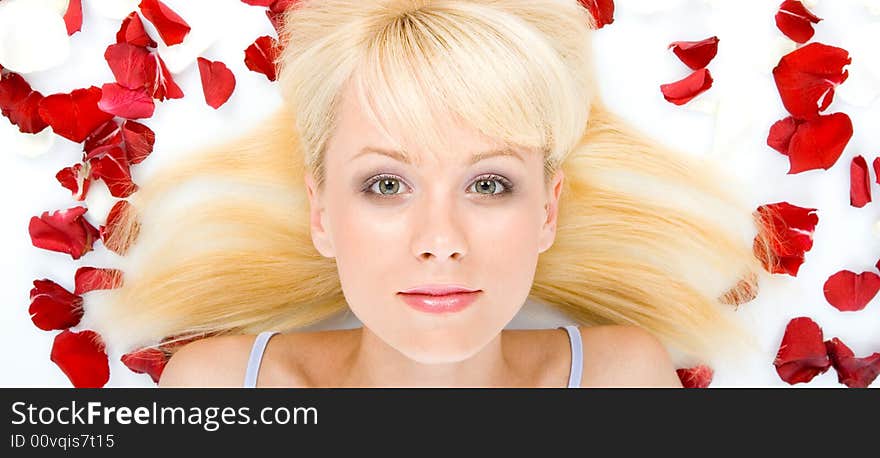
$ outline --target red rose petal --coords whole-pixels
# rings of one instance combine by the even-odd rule
[[[114,197],[123,198],[128,197],[140,188],[132,182],[129,164],[127,160],[126,153],[119,146],[113,146],[103,150],[96,156],[89,159],[92,170],[92,177],[103,180],[108,187],[110,192]]]
[[[243,3],[254,6],[268,7],[273,3],[276,1],[274,0],[242,0]]]
[[[119,288],[123,283],[123,272],[119,269],[87,267],[79,267],[75,273],[75,294],[83,294],[95,290]]]
[[[660,86],[662,92],[666,100],[677,105],[682,105],[688,102],[700,94],[712,87],[713,80],[708,69],[703,68],[693,72],[684,79],[668,84],[664,84]]]
[[[614,4],[613,0],[579,0],[581,4],[588,9],[590,13],[596,21],[596,28],[599,29],[609,24],[613,23]]]
[[[841,311],[858,311],[863,309],[875,296],[880,289],[880,275],[870,272],[863,272],[858,275],[848,270],[842,270],[829,277],[824,284],[823,290],[825,297],[829,304]]]
[[[50,358],[66,375],[76,388],[102,388],[109,379],[109,363],[104,344],[99,334],[90,330],[75,332],[64,330],[55,337],[52,348]]]
[[[111,119],[90,134],[85,140],[83,151],[88,153],[97,148],[102,146],[119,144],[122,140],[122,136],[120,126],[114,119]]]
[[[800,266],[804,261],[804,254],[812,248],[813,242],[813,234],[818,221],[815,208],[806,208],[793,205],[787,202],[779,202],[760,206],[756,211],[768,225],[763,229],[768,231],[772,254],[772,258],[768,259],[763,251],[758,251],[759,243],[758,237],[755,238],[753,246],[756,255],[762,263],[765,269],[772,273],[785,273],[796,277]]]
[[[127,42],[123,42],[110,45],[105,50],[104,56],[113,74],[116,81],[120,84],[131,89],[136,89],[146,87],[154,78],[146,73],[146,63],[151,53],[144,48]]]
[[[678,376],[684,388],[707,388],[710,384],[715,373],[711,367],[704,365],[699,365],[689,368],[681,368],[676,370]]]
[[[773,70],[773,75],[784,106],[794,118],[806,120],[817,118],[819,112],[826,109],[833,99],[834,88],[848,79],[848,71],[842,68],[852,62],[848,52],[844,49],[814,42],[799,48],[784,56]]]
[[[168,70],[160,56],[156,53],[150,53],[145,63],[146,74],[151,76],[153,79],[149,85],[153,98],[163,101],[167,98],[172,99],[178,99],[184,96],[182,91],[173,79],[172,75]]]
[[[774,365],[779,376],[789,384],[804,383],[808,382],[817,375],[824,373],[831,365],[823,339],[821,328],[811,319],[807,317],[798,317],[791,320],[787,326],[779,349],[774,361]]]
[[[852,350],[836,337],[824,342],[832,364],[838,374],[838,381],[850,388],[866,388],[871,385],[880,373],[880,352],[876,352],[866,357],[856,358]]]
[[[677,41],[670,44],[669,46],[682,62],[692,69],[697,70],[706,67],[711,60],[717,55],[718,44],[719,40],[717,36],[698,41]]]
[[[141,162],[152,153],[155,140],[155,134],[150,128],[145,125],[134,121],[128,120],[123,123],[121,131],[125,144],[126,154],[129,164],[133,165]]]
[[[76,32],[81,30],[83,20],[81,0],[69,0],[66,12],[63,17],[66,27],[68,35],[71,36]]]
[[[43,96],[39,91],[33,91],[25,79],[18,74],[10,72],[6,73],[0,72],[0,112],[9,119],[11,123],[17,125],[22,133],[38,133],[48,126],[39,114],[38,108]]]
[[[219,61],[210,61],[202,57],[198,57],[198,66],[205,98],[207,104],[215,109],[224,104],[230,97],[235,87],[235,79],[233,73],[229,70],[225,64]]]
[[[139,5],[141,12],[147,20],[151,22],[156,28],[162,40],[169,46],[181,43],[191,29],[187,22],[169,7],[159,0],[142,0]]]
[[[274,0],[269,6],[269,8],[266,13],[275,30],[281,35],[281,34],[285,11],[300,1],[298,0]]]
[[[87,195],[91,181],[91,172],[88,164],[77,163],[72,166],[64,168],[56,174],[56,178],[63,186],[71,191],[73,199],[79,201],[83,201]]]
[[[850,201],[851,205],[858,208],[862,207],[871,201],[870,177],[866,160],[860,154],[852,159],[850,170]]]
[[[45,97],[39,104],[39,114],[52,128],[55,133],[72,141],[78,143],[82,142],[88,135],[114,116],[99,109],[98,104],[102,96],[101,89],[94,86],[84,89],[76,89],[68,94],[55,94]]]
[[[53,281],[46,279],[33,281],[34,286],[30,292],[30,302],[29,313],[34,324],[39,328],[43,330],[66,329],[79,323],[84,312],[82,307],[83,299],[79,296],[70,292]]]
[[[794,174],[809,170],[820,169],[828,169],[836,163],[851,138],[853,134],[852,121],[846,113],[835,113],[828,115],[821,115],[809,121],[802,121],[790,116],[777,122],[771,127],[766,144],[789,157],[790,167],[788,174]]]
[[[140,223],[135,221],[128,240],[122,240],[121,237],[116,235],[124,213],[130,213],[135,211],[129,202],[125,200],[119,200],[111,209],[108,214],[106,225],[99,226],[99,230],[104,246],[121,256],[125,255],[131,243],[136,239],[140,229]]]
[[[245,57],[244,61],[247,67],[251,70],[263,74],[271,81],[276,81],[276,67],[275,63],[278,57],[279,50],[277,40],[269,35],[257,38],[245,51]]]
[[[101,110],[123,118],[133,119],[142,118],[148,118],[153,115],[155,107],[152,97],[142,89],[130,89],[117,83],[107,83],[102,86],[102,97],[98,104],[98,106]]]
[[[73,259],[78,259],[93,249],[93,242],[99,238],[99,231],[82,216],[88,211],[86,207],[77,206],[64,210],[55,211],[50,215],[48,211],[44,212],[39,218],[32,217],[29,224],[29,233],[34,247],[70,254]]]
[[[874,170],[875,180],[876,183],[880,184],[880,157],[876,157],[872,162],[872,166]]]
[[[122,363],[131,370],[136,373],[147,373],[153,379],[154,383],[158,383],[168,359],[165,353],[161,350],[154,348],[146,348],[125,354],[121,358]]]
[[[823,20],[810,12],[800,1],[794,0],[785,0],[780,6],[780,8],[775,17],[776,24],[780,31],[796,42],[801,43],[807,42],[814,34],[814,30],[811,24],[815,24]]]
[[[127,43],[141,47],[150,47],[157,48],[157,43],[147,34],[142,21],[136,11],[132,11],[123,21],[119,30],[116,35],[117,43]]]

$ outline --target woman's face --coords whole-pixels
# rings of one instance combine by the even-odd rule
[[[305,177],[311,208],[311,235],[316,249],[325,257],[335,257],[345,300],[359,320],[382,340],[410,358],[425,363],[456,362],[475,354],[508,324],[526,300],[531,289],[539,254],[551,246],[555,236],[557,208],[563,178],[560,170],[547,186],[543,177],[543,158],[538,151],[516,150],[513,155],[495,155],[473,163],[474,154],[494,150],[498,145],[475,131],[453,126],[445,132],[454,145],[453,151],[432,152],[408,150],[415,162],[411,164],[376,151],[391,151],[395,149],[373,125],[350,90],[344,93],[337,129],[329,141],[325,155],[326,180],[324,189],[319,193],[310,174]],[[399,292],[419,285],[456,284],[480,291],[473,302],[457,312],[433,313],[411,307]]]

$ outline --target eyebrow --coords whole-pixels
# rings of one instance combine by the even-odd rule
[[[468,165],[472,165],[489,158],[497,156],[506,156],[513,157],[523,162],[525,162],[522,156],[514,150],[507,147],[503,147],[473,154]],[[368,146],[361,149],[362,150],[351,159],[354,159],[367,154],[378,154],[387,156],[404,163],[412,164],[412,161],[402,152],[395,150],[390,150]]]

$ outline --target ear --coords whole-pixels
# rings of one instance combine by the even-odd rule
[[[323,219],[324,213],[323,200],[316,187],[314,179],[310,172],[306,171],[304,178],[309,201],[309,209],[310,231],[313,244],[318,252],[325,257],[331,258],[335,257],[330,235],[326,229]]]
[[[548,195],[544,206],[545,212],[545,219],[541,229],[539,244],[539,253],[542,253],[551,247],[555,239],[557,224],[559,202],[564,180],[564,174],[561,167],[559,167],[550,183],[550,192],[546,193]]]

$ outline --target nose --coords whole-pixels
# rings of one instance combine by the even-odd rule
[[[461,212],[457,210],[453,198],[431,198],[427,196],[425,200],[416,204],[421,208],[414,216],[417,220],[414,226],[415,230],[412,243],[413,254],[420,260],[425,261],[433,258],[437,261],[442,261],[447,259],[460,260],[467,254],[466,237],[464,231],[464,225],[468,223],[462,219]]]

